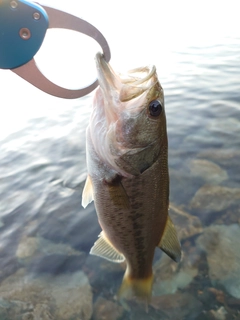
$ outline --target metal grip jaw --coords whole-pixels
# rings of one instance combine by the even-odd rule
[[[0,0],[0,68],[9,69],[35,86],[45,92],[58,97],[70,99],[78,98],[88,94],[98,86],[98,81],[96,80],[91,84],[83,88],[75,90],[66,89],[55,84],[45,77],[38,68],[34,59],[34,56],[41,46],[48,28],[61,28],[68,29],[80,32],[89,36],[98,42],[102,49],[105,58],[107,62],[111,59],[110,50],[107,41],[98,29],[86,21],[68,13],[46,6],[41,6],[34,3],[30,3],[24,0],[13,1],[9,0]]]
[[[18,67],[30,61],[40,48],[44,39],[49,23],[47,14],[43,8],[36,4],[25,2],[27,1],[0,0],[0,68],[6,69],[10,69]]]

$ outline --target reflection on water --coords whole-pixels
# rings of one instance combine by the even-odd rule
[[[171,180],[170,213],[177,227],[183,250],[183,261],[177,265],[157,249],[154,264],[155,278],[152,301],[147,315],[145,309],[132,303],[130,312],[126,310],[115,300],[125,267],[88,254],[100,231],[93,205],[84,210],[81,206],[81,192],[86,175],[85,150],[85,130],[88,120],[92,95],[77,101],[73,107],[61,105],[58,112],[51,116],[46,112],[30,118],[27,124],[1,140],[0,151],[0,229],[0,318],[8,320],[23,319],[94,319],[180,319],[237,319],[240,302],[240,258],[239,254],[240,224],[240,184],[239,162],[240,158],[240,96],[239,67],[240,55],[240,39],[229,38],[226,45],[188,48],[184,51],[174,53],[179,61],[173,73],[162,79],[160,69],[158,74],[165,91],[166,108],[168,124],[170,176]]]

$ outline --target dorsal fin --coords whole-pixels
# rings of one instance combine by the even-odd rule
[[[104,233],[105,232],[101,232],[99,236],[99,238],[94,244],[90,251],[90,254],[94,255],[99,256],[113,262],[119,263],[124,261],[126,259],[125,258],[121,253],[117,251],[106,237]]]
[[[91,179],[89,175],[88,175],[86,180],[82,194],[82,205],[85,209],[86,208],[88,204],[92,202],[94,200],[93,197],[93,189]]]
[[[163,235],[159,244],[158,247],[162,250],[170,257],[175,261],[178,262],[181,260],[181,249],[179,241],[177,235],[174,225],[169,216],[168,217],[167,222],[165,227]]]

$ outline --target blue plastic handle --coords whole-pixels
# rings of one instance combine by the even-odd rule
[[[15,0],[0,0],[0,68],[5,69],[10,69],[18,67],[25,64],[32,59],[42,45],[49,23],[48,16],[45,10],[40,5],[23,0],[13,1]]]

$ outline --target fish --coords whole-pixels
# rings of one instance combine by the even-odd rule
[[[125,75],[114,71],[110,64],[105,61],[103,54],[98,53],[95,58],[99,85],[94,94],[91,117],[86,132],[86,157],[88,174],[82,195],[82,205],[84,209],[90,202],[94,201],[99,223],[102,230],[90,253],[116,263],[126,262],[126,269],[118,295],[122,299],[136,298],[147,302],[151,300],[153,277],[152,267],[155,249],[157,246],[176,262],[181,261],[181,248],[174,225],[168,213],[169,205],[168,139],[163,90],[159,82],[155,66],[142,67],[131,70]]]

